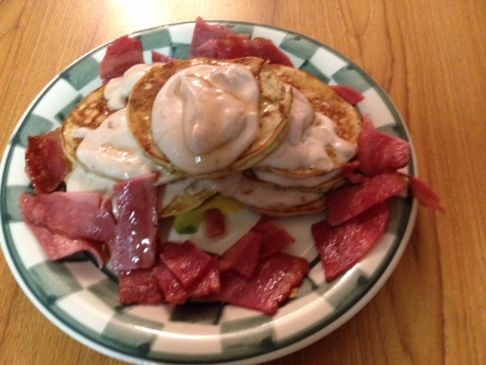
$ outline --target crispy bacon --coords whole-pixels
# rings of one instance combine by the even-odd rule
[[[327,222],[334,227],[364,212],[374,206],[394,196],[396,196],[404,192],[407,186],[407,182],[405,178],[399,174],[395,173],[386,173],[371,177],[367,177],[359,184],[340,188],[330,192],[326,195],[327,207]]]
[[[160,53],[156,51],[152,51],[151,54],[152,62],[155,63],[165,63],[169,62],[173,60],[173,58],[164,54]]]
[[[114,188],[119,216],[118,221],[115,227],[115,232],[113,244],[112,261],[113,269],[117,271],[128,271],[138,269],[150,268],[155,264],[156,258],[156,237],[158,225],[158,217],[156,207],[157,202],[156,191],[154,184],[155,176],[151,175],[147,176],[134,178],[120,182],[114,185]]]
[[[36,192],[40,194],[49,193],[57,189],[64,179],[70,170],[70,165],[64,155],[61,144],[60,128],[56,130],[36,136],[28,138],[28,144],[25,157],[26,161],[26,173],[31,181]]]
[[[101,62],[99,68],[100,78],[105,82],[113,78],[122,76],[126,70],[133,66],[144,62],[141,42],[136,38],[131,38],[127,36],[122,36],[114,41],[112,44],[107,47],[105,56]]]
[[[275,314],[278,309],[279,305],[286,301],[294,288],[299,287],[309,270],[309,265],[307,261],[301,258],[281,253],[276,253],[265,260],[259,265],[255,274],[252,278],[246,278],[233,271],[225,272],[221,277],[221,292],[218,298],[224,302],[252,309],[258,310],[270,315]]]
[[[219,236],[224,234],[226,230],[225,223],[225,218],[223,214],[220,210],[215,208],[212,208],[205,211],[204,216],[207,237],[211,238]]]
[[[380,203],[374,207],[338,226],[332,226],[325,220],[319,222],[312,225],[312,232],[317,250],[318,249],[325,272],[326,280],[329,282],[345,272],[367,254],[383,234],[388,223],[389,215],[388,209],[386,203]]]
[[[410,179],[410,185],[413,195],[422,205],[436,209],[442,212],[445,212],[445,208],[440,199],[438,195],[423,181],[416,177],[412,176]]]
[[[250,231],[243,236],[227,250],[223,254],[222,258],[220,261],[220,271],[225,272],[230,270],[234,270],[245,277],[250,278],[254,274],[260,258],[260,254],[263,235]]]
[[[111,210],[111,201],[103,201],[103,197],[99,193],[93,192],[55,192],[50,194],[36,195],[23,195],[24,202],[29,202],[31,209],[25,211],[24,215],[26,219],[35,224],[39,224],[46,227],[52,231],[63,234],[74,239],[85,239],[104,242],[108,242],[113,238],[115,222]]]
[[[136,304],[150,304],[161,303],[164,299],[163,295],[153,274],[151,269],[140,269],[138,270],[134,270],[127,272],[121,272],[119,276],[119,299],[120,303],[125,305]]]
[[[103,267],[107,260],[107,255],[102,243],[80,238],[71,238],[64,234],[56,232],[43,225],[39,222],[35,222],[30,219],[34,204],[34,196],[27,194],[22,194],[19,200],[19,204],[26,223],[39,242],[47,256],[51,260],[56,260],[66,258],[81,252],[87,252],[93,257],[99,268]]]
[[[398,169],[407,165],[410,157],[410,148],[408,142],[384,133],[374,128],[370,117],[365,117],[362,124],[362,130],[358,139],[358,159],[360,163],[359,170],[365,174],[371,176],[381,173],[388,172],[393,172]]]

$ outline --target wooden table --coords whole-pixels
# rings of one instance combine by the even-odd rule
[[[87,51],[122,34],[167,23],[194,20],[199,14],[208,19],[248,21],[272,25],[305,34],[340,51],[365,69],[392,97],[407,122],[418,154],[420,174],[440,195],[448,210],[444,215],[425,208],[419,208],[417,223],[409,245],[395,272],[377,296],[354,318],[329,336],[302,350],[270,364],[486,364],[486,41],[486,7],[484,2],[472,0],[454,1],[357,1],[272,1],[268,0],[240,1],[108,1],[0,0],[0,111],[2,127],[0,131],[0,150],[4,150],[10,134],[21,115],[33,98],[54,75]],[[56,328],[34,308],[12,278],[3,258],[0,262],[0,364],[116,364],[120,363],[84,347]]]

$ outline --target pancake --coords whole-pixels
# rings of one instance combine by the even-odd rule
[[[65,156],[73,163],[79,163],[76,157],[76,150],[82,139],[78,134],[80,128],[96,129],[113,111],[108,108],[107,103],[103,95],[104,91],[104,85],[89,94],[77,105],[73,109],[63,123],[61,131],[62,146]]]
[[[288,129],[288,115],[292,98],[290,88],[281,83],[267,68],[263,60],[255,57],[248,57],[229,61],[223,61],[200,58],[189,60],[177,60],[161,65],[157,64],[133,87],[128,103],[129,126],[137,142],[148,156],[154,161],[169,171],[181,171],[163,153],[155,144],[151,133],[152,109],[156,96],[169,78],[177,72],[196,64],[224,65],[235,63],[242,64],[248,67],[255,77],[260,87],[259,112],[259,131],[256,140],[241,154],[239,158],[223,170],[197,175],[201,178],[218,178],[232,174],[238,171],[245,170],[263,159],[276,148],[285,137]]]
[[[297,89],[306,97],[315,113],[320,113],[329,118],[336,124],[336,132],[337,136],[353,145],[357,145],[357,140],[361,130],[361,117],[356,108],[341,98],[327,85],[320,80],[309,74],[293,68],[274,64],[269,64],[267,67],[268,71],[273,73],[281,81]],[[265,166],[264,162],[259,165],[272,173],[286,177],[300,179],[325,175],[331,171],[341,168],[347,161],[341,161],[337,158],[335,150],[328,144],[325,149],[332,162],[332,167],[325,170],[320,170],[311,168],[289,169],[279,168],[271,166]]]
[[[202,204],[208,199],[215,195],[217,192],[213,190],[208,188],[197,189],[193,189],[189,188],[185,189],[178,194],[172,199],[168,205],[159,209],[159,217],[161,218],[175,216],[192,210],[198,207]],[[159,197],[163,199],[163,194],[160,194]]]

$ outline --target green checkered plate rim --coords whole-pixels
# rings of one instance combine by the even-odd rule
[[[271,360],[302,348],[323,337],[347,321],[371,299],[391,274],[408,242],[416,216],[416,203],[409,194],[391,201],[391,220],[385,235],[368,255],[345,274],[331,283],[325,283],[322,267],[309,234],[298,237],[292,252],[308,259],[312,269],[299,291],[299,295],[284,305],[275,316],[271,317],[253,311],[215,303],[190,303],[174,310],[163,305],[125,307],[118,304],[116,278],[108,270],[98,270],[86,256],[54,263],[47,260],[38,243],[24,223],[17,204],[19,194],[32,190],[24,170],[24,155],[28,136],[38,134],[58,127],[75,104],[102,83],[98,76],[98,68],[107,44],[84,55],[58,75],[42,90],[23,115],[11,137],[1,163],[0,207],[1,211],[1,243],[5,258],[17,282],[34,305],[52,322],[62,330],[87,346],[112,357],[129,362],[176,364],[250,364]],[[409,141],[412,147],[412,161],[403,171],[416,176],[416,160],[410,137],[402,118],[386,93],[362,70],[338,52],[305,36],[266,25],[240,22],[214,21],[232,28],[236,32],[269,38],[289,56],[295,66],[312,74],[329,84],[346,84],[362,92],[365,97],[357,106],[361,114],[370,114],[378,128]],[[195,22],[186,22],[158,27],[131,34],[141,40],[145,61],[150,62],[152,50],[178,58],[187,58]],[[284,219],[280,222],[291,232],[304,224],[311,225],[319,216]]]

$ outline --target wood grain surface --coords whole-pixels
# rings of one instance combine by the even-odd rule
[[[258,0],[236,1],[206,1],[50,0],[2,0],[0,6],[0,151],[4,150],[10,135],[20,117],[35,96],[53,76],[87,51],[125,33],[168,23],[193,20],[200,14],[207,19],[237,20],[267,24],[302,33],[338,50],[366,70],[391,96],[407,123],[417,151],[420,175],[440,194],[447,208],[445,215],[420,207],[416,225],[409,244],[395,272],[374,299],[350,321],[327,337],[300,351],[269,363],[275,365],[310,364],[486,364],[486,37],[486,2],[479,0],[454,0],[405,1],[401,0],[285,1]],[[36,310],[15,282],[3,258],[0,263],[0,364],[116,364],[120,363],[80,344],[59,330]]]

